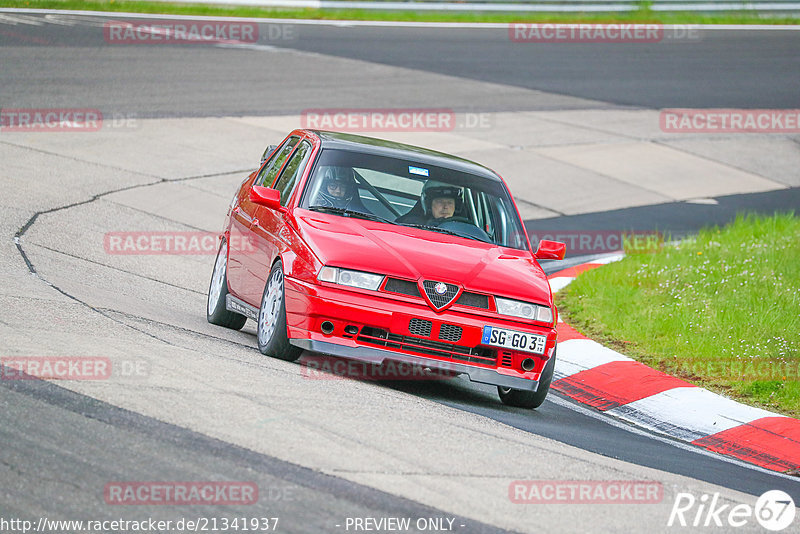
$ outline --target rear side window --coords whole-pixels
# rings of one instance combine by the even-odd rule
[[[286,142],[273,152],[272,156],[264,166],[255,180],[254,185],[269,187],[272,185],[283,164],[288,157],[299,140],[299,137],[291,137]]]
[[[285,206],[299,178],[302,174],[311,153],[311,145],[304,140],[298,147],[285,167],[278,180],[274,188],[280,190],[280,201],[281,205]]]

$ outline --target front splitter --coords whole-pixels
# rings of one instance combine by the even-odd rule
[[[436,360],[368,347],[348,347],[329,342],[306,339],[289,339],[290,343],[295,346],[310,351],[377,364],[381,364],[386,360],[402,362],[429,368],[433,370],[451,372],[455,374],[466,374],[472,382],[481,383],[520,390],[533,391],[538,390],[538,381],[529,379],[505,375],[493,370],[475,367],[459,363]]]

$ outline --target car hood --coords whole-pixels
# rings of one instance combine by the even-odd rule
[[[295,213],[298,232],[323,264],[389,275],[395,277],[417,280],[421,278],[458,284],[468,290],[551,305],[550,287],[544,273],[529,251],[516,250],[436,232],[366,220],[297,209]]]

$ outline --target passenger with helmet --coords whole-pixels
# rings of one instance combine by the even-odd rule
[[[331,207],[369,213],[359,198],[357,184],[355,180],[354,170],[349,167],[342,167],[330,166],[325,168],[322,178],[322,183],[319,191],[313,204],[314,206]]]

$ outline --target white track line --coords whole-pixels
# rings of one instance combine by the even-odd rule
[[[449,22],[417,22],[393,21],[336,20],[286,19],[247,17],[224,17],[189,15],[148,14],[138,13],[92,11],[35,9],[29,8],[0,8],[0,12],[11,13],[50,14],[79,15],[112,18],[117,17],[166,20],[204,20],[227,21],[246,21],[277,24],[289,24],[319,26],[338,26],[395,27],[471,29],[509,29],[509,23],[471,23]],[[684,29],[689,28],[707,30],[768,31],[800,31],[800,25],[728,25],[690,24],[676,25],[668,24],[663,26],[664,29]],[[578,25],[562,24],[566,27]]]

